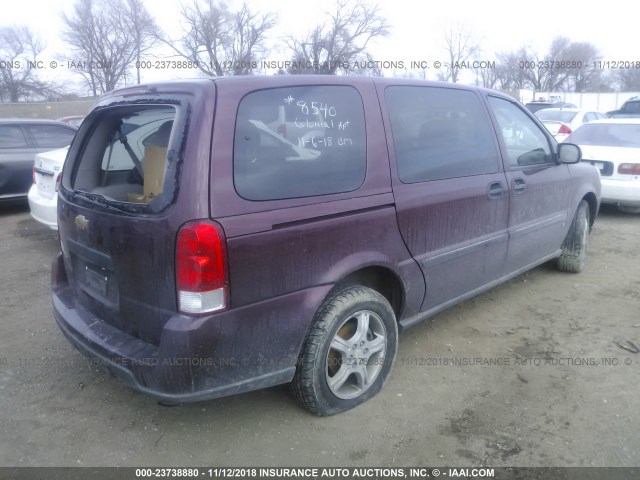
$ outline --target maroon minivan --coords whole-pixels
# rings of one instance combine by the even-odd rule
[[[137,389],[170,403],[204,400],[290,382],[300,404],[318,415],[336,414],[364,402],[381,390],[393,364],[399,331],[553,258],[563,271],[580,272],[585,262],[588,234],[599,207],[600,183],[597,169],[580,163],[581,151],[573,144],[557,144],[543,126],[517,101],[494,91],[443,83],[368,77],[276,76],[199,80],[138,86],[104,95],[84,120],[69,151],[59,191],[58,220],[62,252],[53,263],[52,292],[55,317],[65,336],[83,353],[100,361],[112,374]]]

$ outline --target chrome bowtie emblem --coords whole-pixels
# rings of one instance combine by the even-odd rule
[[[75,223],[76,227],[80,230],[85,230],[89,224],[89,220],[87,220],[83,215],[79,215],[75,217]]]

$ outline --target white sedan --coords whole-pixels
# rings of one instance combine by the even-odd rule
[[[32,217],[37,221],[46,225],[53,229],[57,230],[57,194],[62,168],[64,164],[68,148],[66,148],[39,153],[35,157],[33,172],[33,184],[28,193],[28,199]]]
[[[575,108],[547,108],[536,111],[534,115],[538,118],[556,139],[559,142],[563,141],[566,137],[583,124],[593,121],[607,118],[604,114],[594,111]]]
[[[579,145],[582,150],[583,161],[589,163],[594,166],[600,171],[602,188],[602,203],[616,204],[619,210],[629,213],[640,213],[640,119],[627,118],[594,121],[583,125],[571,134],[565,141]]]

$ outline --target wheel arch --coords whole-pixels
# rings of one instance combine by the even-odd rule
[[[598,211],[598,201],[596,195],[592,192],[588,192],[583,196],[583,200],[587,201],[589,208],[589,217],[590,215],[589,222],[590,228],[592,227],[595,221]]]
[[[406,303],[406,297],[403,283],[399,276],[391,269],[387,267],[379,265],[371,265],[360,268],[345,275],[336,283],[336,287],[352,284],[359,285],[370,288],[385,297],[391,306],[398,320],[400,319]]]

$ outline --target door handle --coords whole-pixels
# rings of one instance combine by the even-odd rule
[[[512,184],[513,194],[516,195],[521,194],[525,191],[526,187],[526,182],[521,178],[518,178],[514,179]]]
[[[504,194],[505,190],[505,188],[502,182],[494,182],[489,184],[488,189],[488,197],[491,199],[499,198],[500,197]]]

